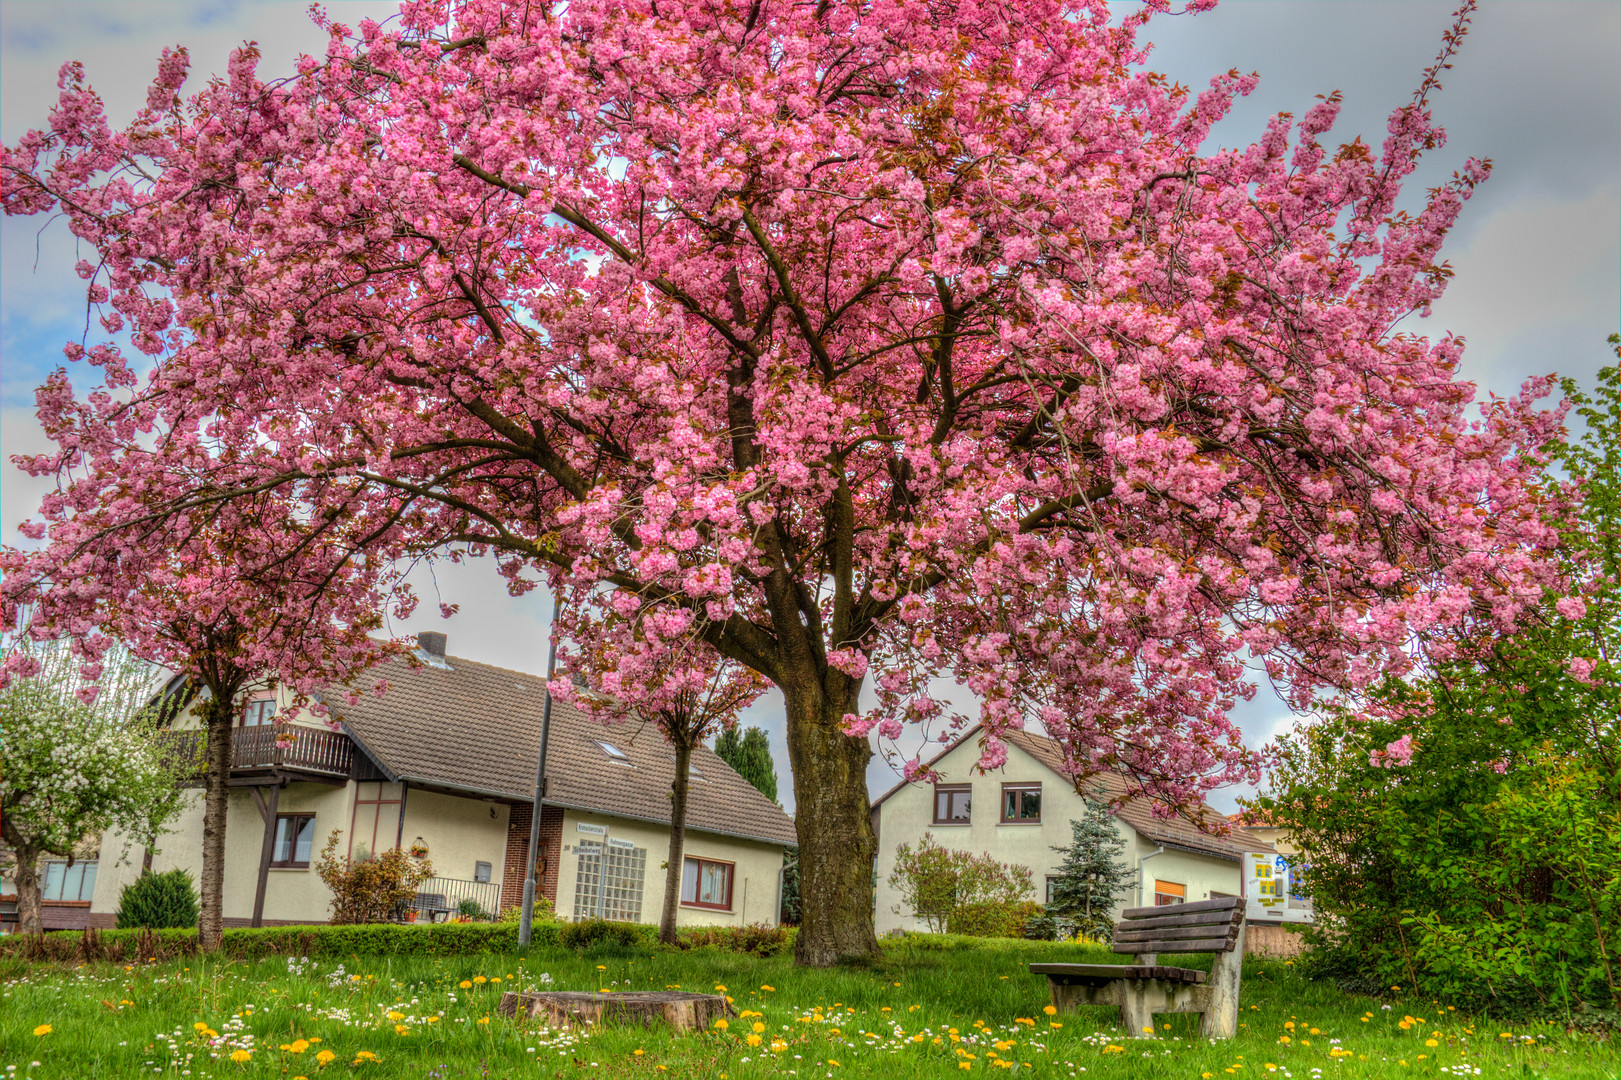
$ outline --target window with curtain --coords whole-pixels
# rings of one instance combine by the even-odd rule
[[[685,905],[730,911],[732,904],[732,889],[735,866],[731,863],[690,857],[684,860],[681,901]]]
[[[1185,903],[1186,898],[1186,886],[1183,884],[1159,880],[1156,879],[1154,889],[1154,906],[1162,906]]]

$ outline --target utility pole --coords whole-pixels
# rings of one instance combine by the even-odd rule
[[[546,792],[546,760],[552,705],[549,683],[555,671],[556,644],[558,631],[556,625],[559,603],[558,595],[554,592],[542,720],[528,852],[528,862],[518,934],[519,948],[527,948],[531,941],[535,897],[538,886],[536,871],[543,803]]]

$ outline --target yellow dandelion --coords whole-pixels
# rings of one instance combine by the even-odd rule
[[[763,985],[759,988],[763,991],[768,992],[774,992],[775,988],[769,985]]]
[[[637,1048],[633,1050],[633,1056],[639,1057],[644,1055],[645,1051],[641,1048]]]
[[[469,980],[464,979],[459,982],[458,986],[462,989],[470,989],[474,984]]]
[[[48,1024],[41,1024],[33,1029],[33,1034],[38,1037],[48,1034],[53,1030],[52,1025]]]
[[[482,975],[476,975],[472,981],[477,984],[483,984],[488,981],[486,977]]]
[[[729,1027],[729,1022],[724,1018],[719,1018],[714,1022],[713,1027],[718,1030],[723,1031],[727,1030]]]
[[[323,1067],[331,1063],[336,1058],[336,1054],[332,1051],[323,1049],[316,1054],[316,1060]]]
[[[751,1047],[758,1047],[762,1042],[762,1038],[759,1034],[751,1033],[745,1037],[746,1044]]]
[[[411,1032],[409,1027],[403,1024],[396,1024],[394,1029],[397,1035],[402,1036],[409,1035]]]
[[[252,1052],[244,1049],[239,1049],[232,1052],[229,1056],[229,1060],[235,1063],[244,1063],[250,1061],[252,1056]]]
[[[1043,1008],[1044,1014],[1050,1016],[1056,1015],[1058,1009],[1053,1005],[1049,1004]]]
[[[389,1011],[387,1014],[387,1019],[393,1022],[397,1022],[404,1019],[404,1014],[397,1011]]]

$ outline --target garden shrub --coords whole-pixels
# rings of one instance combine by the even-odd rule
[[[1000,863],[988,853],[980,855],[944,848],[926,831],[915,850],[909,842],[900,844],[896,851],[895,868],[887,881],[898,890],[909,913],[896,906],[895,914],[910,914],[922,920],[931,931],[945,932],[961,908],[985,905],[1012,905],[1024,901],[1034,893],[1033,874],[1027,866]]]
[[[772,926],[760,923],[738,927],[723,926],[691,927],[678,929],[678,945],[686,949],[709,947],[766,957],[775,955],[783,951],[791,944],[792,938],[789,928],[780,925]]]
[[[316,866],[317,874],[333,893],[331,922],[335,924],[379,923],[391,919],[414,898],[420,884],[434,876],[430,861],[412,856],[396,848],[358,860],[337,856],[340,830],[333,830]]]
[[[1357,708],[1342,708],[1283,740],[1272,786],[1256,807],[1300,849],[1318,919],[1307,931],[1306,971],[1338,979],[1345,989],[1375,992],[1394,986],[1470,1010],[1571,1017],[1586,1010],[1621,1010],[1621,965],[1614,928],[1621,925],[1621,674],[1621,413],[1621,376],[1611,367],[1601,373],[1598,407],[1565,384],[1588,425],[1582,443],[1552,449],[1581,492],[1578,515],[1559,520],[1567,595],[1549,595],[1513,635],[1493,641],[1490,649],[1436,665],[1427,678],[1391,680]]]
[[[658,928],[641,924],[597,919],[589,919],[578,922],[562,924],[557,933],[558,945],[573,950],[590,950],[596,948],[628,948],[644,943],[651,937],[656,938]]]
[[[190,874],[186,870],[177,868],[166,872],[144,874],[122,889],[115,925],[119,928],[145,927],[153,929],[196,928],[199,917],[199,898]]]
[[[545,921],[556,921],[556,915],[552,901],[544,896],[537,895],[534,900],[532,917],[535,924]],[[521,922],[522,906],[518,904],[502,909],[497,918],[498,922],[516,925]]]
[[[1025,900],[1016,902],[998,901],[959,905],[952,913],[947,929],[950,934],[975,937],[1025,938],[1026,923],[1046,915],[1045,907],[1033,901]]]

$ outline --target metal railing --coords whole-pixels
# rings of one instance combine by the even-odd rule
[[[495,919],[500,909],[501,883],[497,881],[483,882],[461,879],[434,877],[422,883],[409,907],[416,911],[418,919],[424,921],[444,920],[465,914],[475,918]],[[468,904],[469,910],[463,913],[462,904]],[[478,911],[471,910],[474,904]]]
[[[236,728],[232,734],[232,770],[241,770],[285,768],[299,771],[346,777],[356,776],[354,744],[348,736],[340,732],[296,725],[276,727]],[[160,737],[172,747],[171,752],[194,761],[201,772],[201,747],[204,734],[196,731],[164,732]]]

